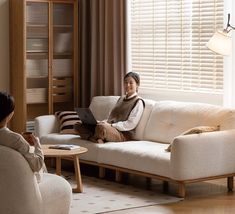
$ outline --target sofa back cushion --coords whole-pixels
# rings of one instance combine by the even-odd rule
[[[116,103],[119,97],[120,96],[97,96],[93,97],[89,107],[93,113],[97,121],[98,120],[103,120],[108,118],[109,114]]]
[[[144,140],[148,140],[166,143],[172,142],[174,138],[189,129],[198,126],[216,126],[220,125],[220,130],[223,130],[235,128],[235,111],[230,109],[208,104],[200,103],[179,102],[173,101],[157,101],[152,110],[145,128],[144,133]]]
[[[135,131],[134,138],[136,140],[143,140],[143,137],[147,121],[149,120],[149,117],[154,105],[155,105],[156,101],[155,101],[148,99],[144,99],[145,105],[144,111],[140,120],[137,126]]]

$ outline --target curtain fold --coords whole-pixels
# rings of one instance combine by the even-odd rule
[[[92,97],[99,95],[121,95],[123,92],[123,78],[126,72],[127,63],[126,56],[126,0],[79,0],[79,42],[80,46],[79,50],[80,74],[80,105],[84,107],[88,106]]]

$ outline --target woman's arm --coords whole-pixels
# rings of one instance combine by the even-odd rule
[[[23,137],[21,137],[17,140],[22,141],[17,144],[20,145],[17,149],[25,158],[29,164],[33,172],[37,172],[42,168],[44,161],[44,157],[39,140],[40,139],[36,138],[32,141],[34,141],[34,146],[30,146],[27,142]]]

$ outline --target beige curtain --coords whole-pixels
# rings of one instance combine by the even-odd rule
[[[80,52],[79,56],[80,66],[80,106],[88,106],[92,97],[99,95],[121,95],[123,92],[123,78],[126,72],[126,0],[79,0],[79,36]]]

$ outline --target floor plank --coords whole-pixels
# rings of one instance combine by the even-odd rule
[[[227,192],[227,179],[218,179],[218,180],[203,182],[192,184],[187,185],[187,196],[184,200],[177,203],[162,205],[143,207],[145,208],[138,208],[127,210],[112,212],[110,214],[143,214],[182,214],[186,213],[201,214],[208,214],[208,213],[212,214],[231,213],[235,213],[235,192]],[[169,194],[177,194],[177,186],[169,184]]]

